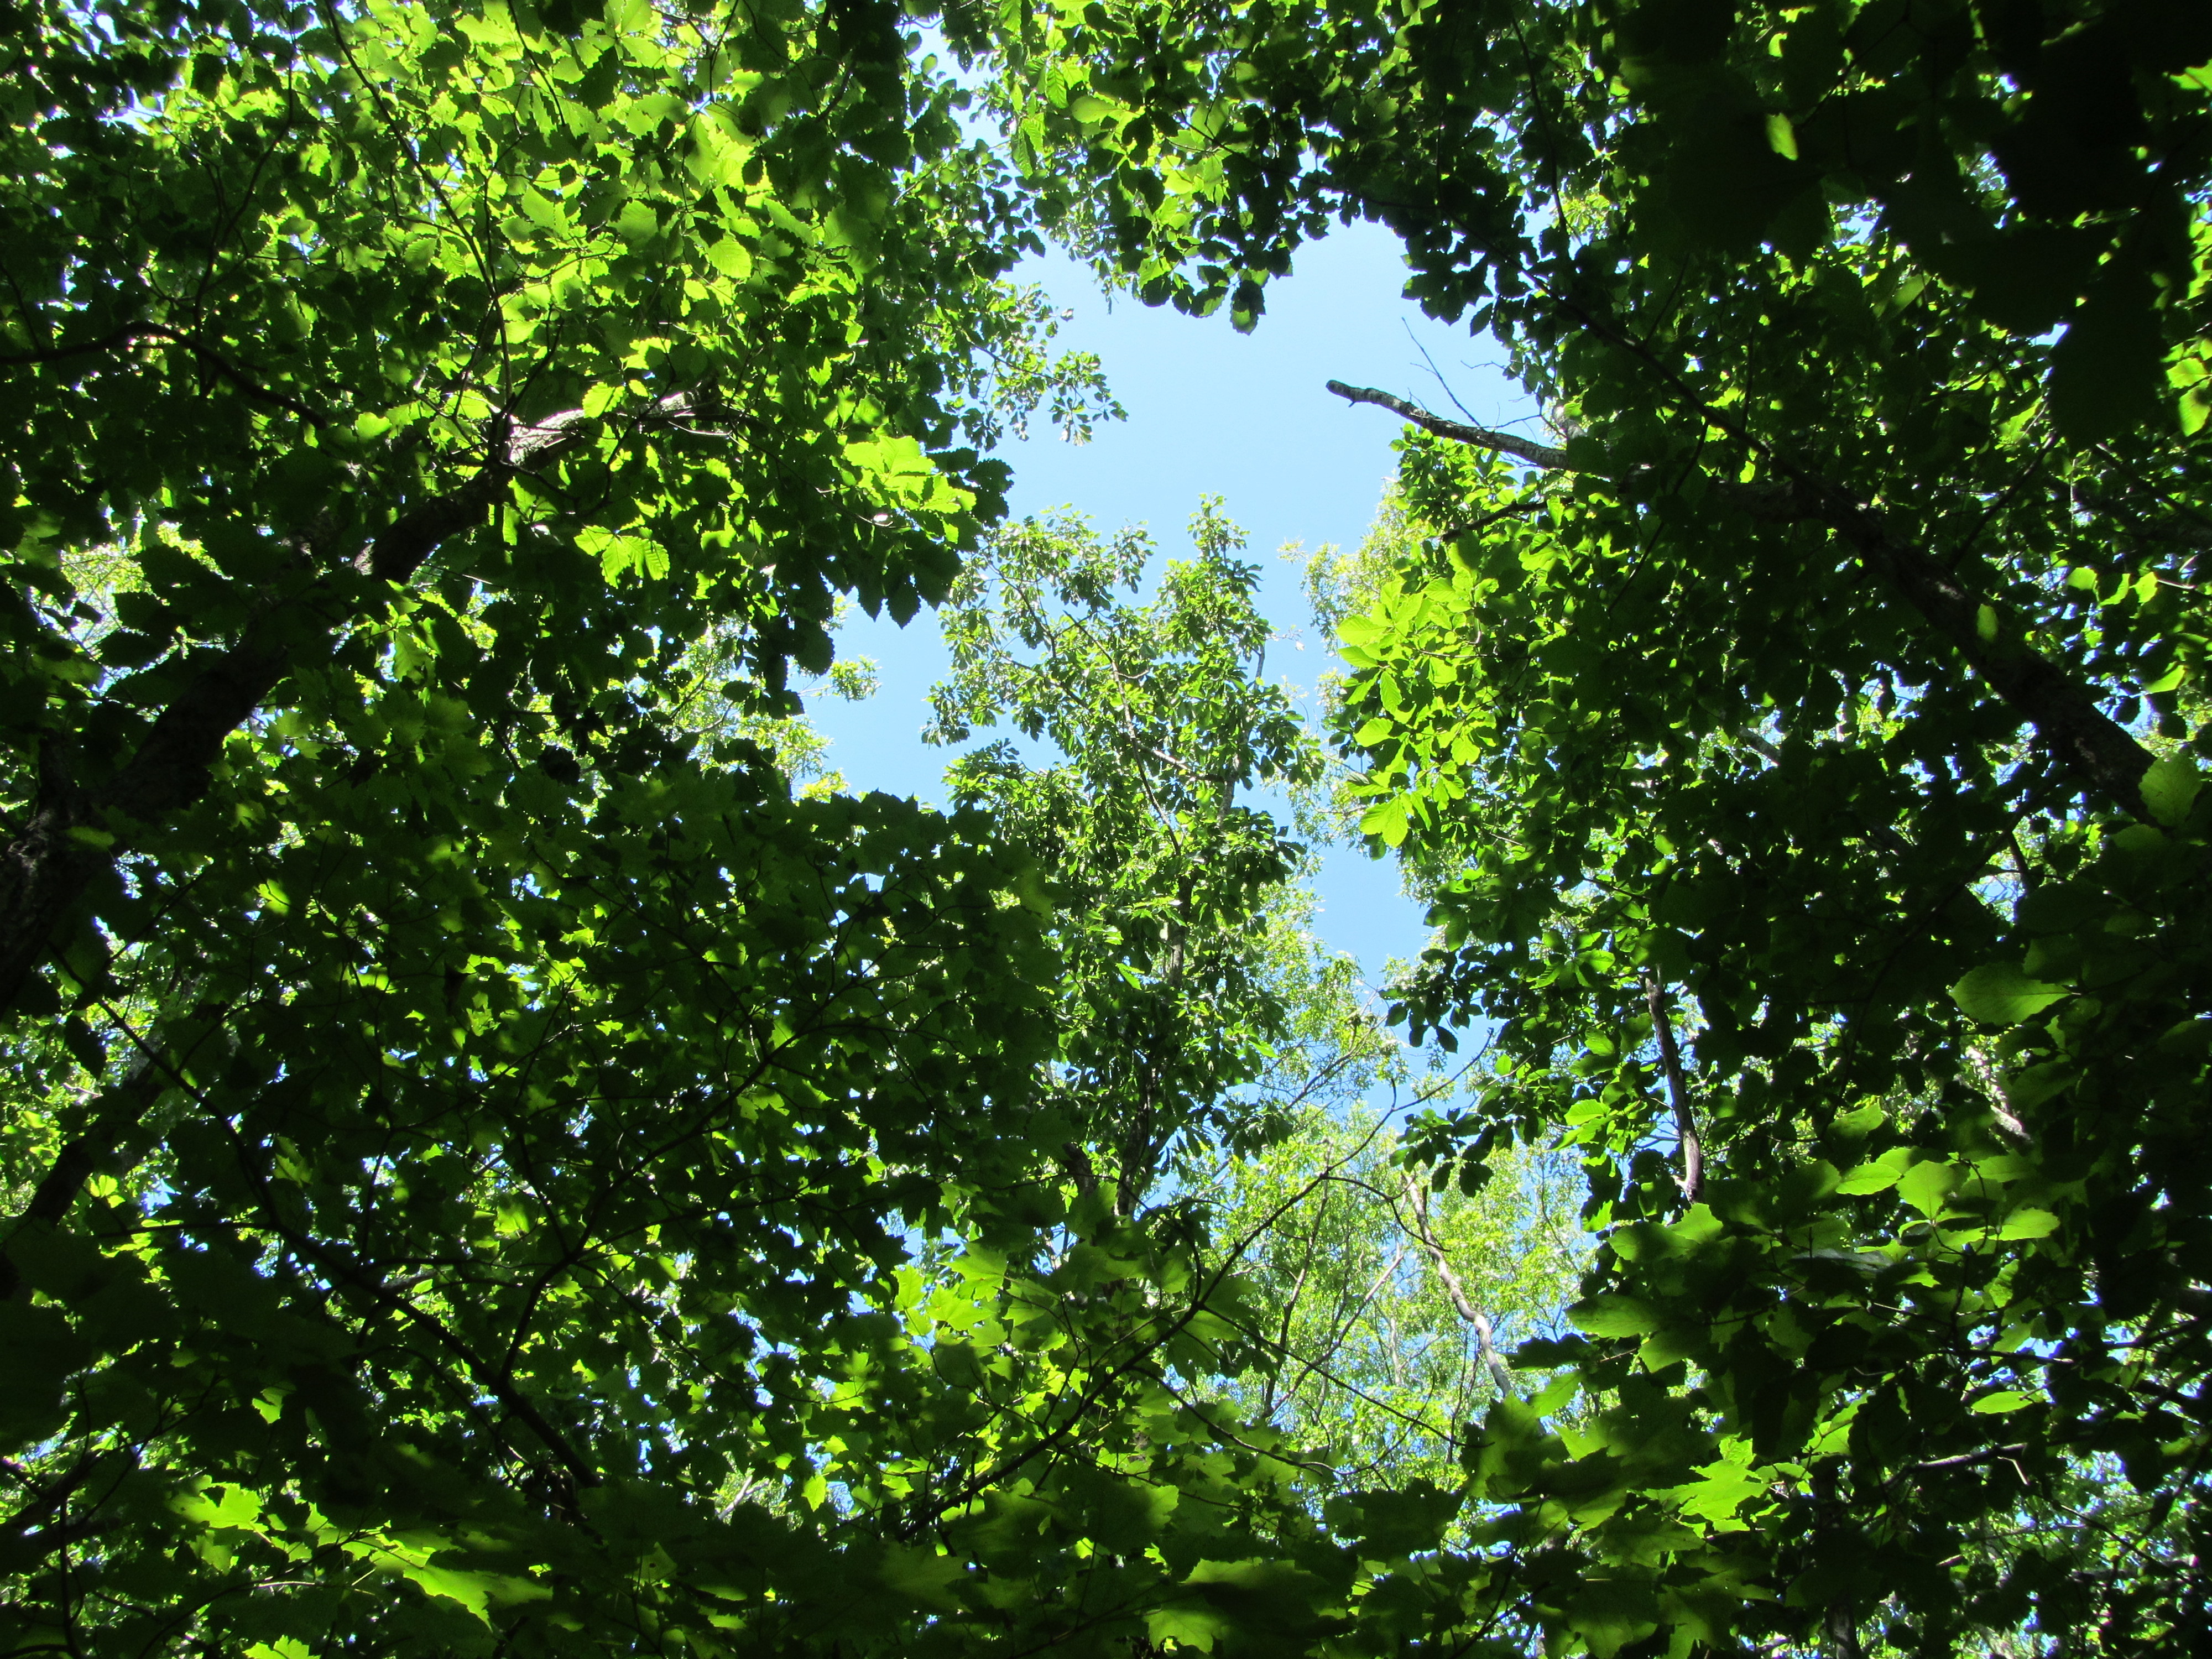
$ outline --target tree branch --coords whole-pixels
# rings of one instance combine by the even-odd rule
[[[319,428],[331,425],[332,417],[295,398],[263,384],[193,334],[152,322],[128,325],[95,340],[0,356],[0,367],[35,365],[100,353],[143,340],[155,340],[181,346],[250,398],[289,412]]]
[[[1756,443],[1727,412],[1698,404],[1697,410],[1784,473],[1782,481],[1744,485],[1717,480],[1716,493],[1753,518],[1822,525],[1851,548],[1863,567],[1899,592],[2072,772],[2126,815],[2141,818],[2146,811],[2139,784],[2154,757],[2102,709],[2095,696],[2032,646],[2021,623],[2007,610],[1971,593],[1941,561],[1892,532],[1881,513]],[[1355,403],[1375,403],[1443,437],[1511,454],[1546,470],[1569,470],[1566,452],[1444,419],[1389,393],[1328,381],[1327,389]]]
[[[1480,428],[1438,416],[1411,402],[1379,389],[1353,386],[1331,379],[1325,389],[1352,404],[1372,404],[1384,408],[1437,435],[1460,442],[1505,453],[1545,470],[1565,469],[1567,463],[1566,452],[1509,434]]]
[[[131,757],[107,783],[94,790],[57,789],[0,851],[0,1010],[13,1005],[50,948],[54,933],[100,872],[112,868],[136,825],[158,823],[201,798],[223,743],[309,652],[349,619],[364,613],[374,597],[343,571],[328,570],[294,592],[272,598],[254,613],[233,646],[215,654],[161,714]],[[496,459],[449,492],[428,498],[403,513],[372,540],[357,565],[377,580],[404,585],[446,540],[480,522],[517,474],[554,459],[579,442],[598,418],[573,409],[510,431],[499,443]],[[638,418],[641,423],[679,416],[695,407],[690,393],[661,398]]]
[[[114,1518],[55,1524],[55,1517],[65,1515],[70,1498],[105,1464],[120,1463],[124,1474],[138,1467],[136,1451],[125,1451],[119,1459],[88,1451],[82,1453],[42,1491],[31,1497],[15,1512],[0,1522],[0,1541],[8,1544],[13,1570],[20,1571],[55,1552],[114,1529],[120,1522]],[[102,1498],[91,1505],[96,1516]]]
[[[421,1330],[454,1357],[471,1381],[532,1431],[577,1486],[590,1487],[602,1484],[599,1469],[514,1382],[508,1374],[488,1366],[465,1340],[343,1246],[324,1242],[290,1225],[244,1136],[234,1130],[232,1138],[239,1167],[254,1189],[265,1224],[293,1251],[330,1276],[335,1282],[365,1295]]]
[[[2154,757],[2102,709],[2088,690],[2030,645],[2018,620],[1990,602],[1977,600],[1935,557],[1893,536],[1878,513],[1835,492],[1801,488],[1792,493],[1803,505],[1803,516],[1825,523],[1857,551],[1863,564],[1899,592],[2011,708],[2034,728],[2044,744],[2075,774],[2130,817],[2142,818],[2146,809],[2139,786]]]
[[[1443,1249],[1428,1228],[1426,1193],[1415,1173],[1408,1171],[1404,1187],[1413,1212],[1413,1224],[1409,1229],[1429,1258],[1458,1316],[1475,1330],[1480,1355],[1502,1394],[1514,1393],[1512,1376],[1495,1351],[1492,1322],[1472,1303]]]
[[[0,1239],[0,1301],[27,1299],[31,1290],[10,1254],[15,1238],[28,1225],[58,1226],[75,1202],[85,1182],[128,1132],[141,1121],[167,1085],[149,1053],[143,1055],[125,1079],[103,1097],[89,1126],[64,1144],[33,1190],[31,1199]]]
[[[1974,1452],[1920,1462],[1906,1466],[1900,1474],[1923,1474],[1956,1468],[1973,1467],[2027,1455],[2028,1449],[2024,1443],[2008,1443],[1984,1449]]]
[[[1656,976],[1647,969],[1642,977],[1668,1085],[1674,1121],[1684,1164],[1678,1182],[1686,1200],[1693,1204],[1700,1200],[1704,1176],[1704,1152],[1686,1090],[1679,1048],[1662,988]]]

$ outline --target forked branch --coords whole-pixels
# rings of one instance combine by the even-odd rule
[[[1564,469],[1567,465],[1566,450],[1544,445],[1507,433],[1477,427],[1439,416],[1407,400],[1376,388],[1357,387],[1333,380],[1326,382],[1328,391],[1353,404],[1370,404],[1383,407],[1420,427],[1446,439],[1508,454],[1545,470]]]

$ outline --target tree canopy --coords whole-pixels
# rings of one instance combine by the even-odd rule
[[[2212,13],[2179,0],[1367,0],[896,5],[14,1],[0,9],[8,241],[0,250],[0,546],[9,550],[0,984],[9,1069],[0,1267],[0,1638],[12,1654],[1036,1653],[2124,1654],[2201,1644],[2212,1413],[2212,978],[2203,554],[2212,544]],[[1407,420],[1399,483],[1367,550],[1315,574],[1345,664],[1317,732],[1267,672],[1256,574],[1218,503],[1201,506],[1183,562],[1073,519],[1006,526],[1000,434],[1038,411],[1079,431],[1112,400],[1013,266],[1054,235],[1142,299],[1253,326],[1302,243],[1352,217],[1397,232],[1414,297],[1501,340],[1552,429],[1493,431],[1346,378],[1325,390]],[[948,810],[806,787],[800,688],[832,671],[839,605],[939,616],[954,650],[933,735],[1013,729],[952,765]],[[1428,902],[1437,935],[1375,1009],[1303,929],[1304,844],[1334,814]]]
[[[8,21],[8,826],[1,989],[14,1006],[5,1329],[14,1650],[486,1650],[530,1607],[537,1640],[612,1649],[804,1601],[801,1626],[879,1616],[865,1597],[801,1597],[788,1584],[835,1570],[770,1519],[719,1534],[711,1567],[687,1560],[681,1532],[764,1480],[803,1498],[836,1474],[823,1380],[874,1389],[916,1363],[890,1317],[909,1232],[983,1214],[1027,1172],[1030,1073],[1051,1042],[1036,873],[980,823],[881,798],[795,799],[772,753],[791,667],[826,668],[836,592],[903,615],[943,595],[1005,483],[962,429],[1093,390],[1087,371],[1042,356],[1039,306],[1000,280],[1022,244],[994,177],[884,11],[542,12],[408,7],[15,9]],[[678,1562],[664,1606],[647,1558]]]
[[[1891,4],[1229,8],[1094,7],[1008,28],[1000,98],[1027,152],[1080,183],[1054,200],[1073,234],[1156,298],[1256,318],[1262,284],[1330,216],[1380,217],[1405,239],[1413,294],[1504,338],[1559,430],[1544,443],[1442,417],[1354,384],[1331,389],[1407,414],[1407,545],[1366,613],[1348,621],[1340,736],[1361,759],[1362,829],[1405,857],[1443,933],[1399,994],[1414,1035],[1497,1023],[1480,1099],[1428,1122],[1416,1151],[1471,1183],[1513,1139],[1559,1135],[1583,1150],[1598,1248],[1572,1341],[1534,1345],[1613,1404],[1582,1437],[1497,1413],[1476,1443],[1474,1492],[1507,1508],[1487,1594],[1591,1650],[1760,1641],[1943,1652],[2030,1630],[2034,1640],[2133,1652],[2199,1632],[2206,1319],[2204,828],[2196,758],[2212,747],[2194,680],[2205,644],[2203,431],[2211,27],[2200,8],[1899,2]]]

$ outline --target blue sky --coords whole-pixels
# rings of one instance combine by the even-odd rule
[[[1024,517],[1073,507],[1104,529],[1143,522],[1170,557],[1188,550],[1183,528],[1203,495],[1218,495],[1249,538],[1246,554],[1264,567],[1263,607],[1282,640],[1268,663],[1304,692],[1335,664],[1330,641],[1313,636],[1296,563],[1275,556],[1285,544],[1357,545],[1395,465],[1398,419],[1375,407],[1351,407],[1322,389],[1328,378],[1381,386],[1448,411],[1448,399],[1422,349],[1468,410],[1487,425],[1528,421],[1528,399],[1501,371],[1497,344],[1427,318],[1400,293],[1405,273],[1395,239],[1379,227],[1357,225],[1302,251],[1291,276],[1269,287],[1267,312],[1253,335],[1235,334],[1224,311],[1206,320],[1102,295],[1085,270],[1058,255],[1026,263],[1018,279],[1042,283],[1058,307],[1073,308],[1056,344],[1097,352],[1128,419],[1100,427],[1090,444],[1068,446],[1046,428],[999,452],[1013,467],[1012,513]],[[872,659],[881,670],[878,693],[860,704],[813,699],[807,712],[831,745],[826,759],[856,792],[875,789],[937,801],[947,753],[921,744],[928,690],[947,665],[934,615],[924,611],[904,629],[856,613],[842,632],[841,653]],[[1371,981],[1392,956],[1413,956],[1424,940],[1419,910],[1400,893],[1395,867],[1344,846],[1324,853],[1316,930],[1331,947],[1356,954]]]

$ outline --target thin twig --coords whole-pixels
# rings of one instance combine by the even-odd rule
[[[27,366],[95,354],[143,340],[156,340],[179,346],[193,353],[202,362],[249,398],[287,411],[320,428],[330,426],[332,416],[300,400],[263,384],[193,334],[155,323],[137,323],[118,329],[95,340],[0,356],[0,367]]]
[[[1998,1461],[2008,1461],[2026,1454],[2028,1449],[2024,1443],[2012,1443],[1984,1449],[1979,1451],[1917,1462],[1907,1466],[1901,1474],[1923,1474],[1954,1468],[1970,1467]]]

